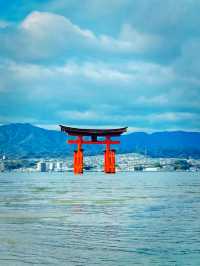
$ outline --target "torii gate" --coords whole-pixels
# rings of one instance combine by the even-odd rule
[[[106,145],[106,149],[104,152],[104,172],[107,173],[115,173],[115,150],[110,148],[111,143],[112,144],[118,144],[121,142],[117,140],[113,141],[110,137],[116,137],[127,131],[127,127],[120,128],[114,129],[85,129],[69,127],[61,125],[60,124],[61,131],[65,132],[70,136],[76,136],[77,138],[73,140],[68,140],[68,144],[77,144],[77,150],[74,151],[74,173],[77,174],[82,174],[83,172],[83,153],[82,144],[104,144]],[[92,140],[86,140],[85,141],[84,136],[90,136]],[[98,140],[98,137],[104,137],[104,140]]]

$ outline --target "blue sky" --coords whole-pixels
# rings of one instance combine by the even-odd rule
[[[84,127],[108,127],[129,126],[130,130],[143,131],[180,130],[200,131],[200,25],[200,1],[194,0],[109,0],[14,0],[10,1],[0,0],[0,124],[15,122],[27,122],[44,127],[55,128],[59,124]]]

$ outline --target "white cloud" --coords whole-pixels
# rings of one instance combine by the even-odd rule
[[[150,52],[161,44],[159,38],[139,32],[127,25],[124,26],[118,38],[103,34],[97,35],[89,29],[85,29],[73,24],[70,20],[63,16],[51,13],[34,11],[27,16],[18,26],[19,27],[12,26],[12,31],[0,35],[0,39],[2,45],[1,49],[5,56],[13,58],[27,60],[43,60],[58,59],[60,60],[67,57],[76,57],[86,55],[93,55],[101,53],[122,54]],[[13,47],[13,42],[16,45]]]
[[[53,86],[67,89],[70,85],[80,84],[83,88],[84,93],[87,93],[91,86],[87,87],[87,91],[84,87],[89,83],[95,87],[101,87],[101,91],[105,85],[104,89],[111,92],[115,92],[119,89],[127,93],[129,92],[142,93],[141,89],[147,90],[145,87],[149,87],[149,93],[154,92],[155,88],[157,93],[157,87],[163,84],[164,88],[175,80],[174,74],[171,68],[162,66],[157,64],[133,61],[121,64],[105,63],[101,61],[87,61],[80,63],[73,61],[69,61],[61,66],[51,65],[42,65],[26,63],[18,63],[11,61],[6,61],[1,64],[0,70],[2,77],[1,90],[10,90],[14,87],[28,87],[32,86],[48,88],[48,92],[51,92]],[[145,98],[140,98],[141,102],[145,102]],[[9,75],[11,79],[7,79]],[[110,85],[110,89],[106,87]],[[148,86],[153,86],[152,88]]]
[[[160,111],[159,113],[145,114],[137,114],[131,113],[124,115],[123,112],[121,113],[103,112],[101,106],[95,110],[88,110],[80,112],[75,110],[73,111],[62,110],[57,113],[58,116],[61,120],[70,117],[73,124],[80,125],[88,123],[91,124],[99,123],[99,126],[105,125],[109,126],[112,122],[112,127],[128,125],[132,127],[139,126],[142,120],[142,124],[145,124],[146,128],[151,128],[157,125],[158,130],[160,125],[160,130],[161,130],[170,124],[174,126],[174,125],[178,125],[182,124],[183,127],[187,125],[186,121],[193,120],[194,124],[198,124],[200,121],[199,115],[197,113],[181,112],[166,112]],[[162,125],[164,122],[164,126]]]
[[[198,120],[199,122],[199,115],[197,113],[181,112],[166,112],[164,113],[149,115],[147,117],[148,120],[159,122],[159,121],[164,122],[176,122],[180,121],[184,122],[192,119],[193,120]]]
[[[198,113],[200,109],[199,76],[200,63],[199,52],[200,47],[199,32],[199,15],[196,0],[183,0],[181,4],[172,0],[161,3],[157,0],[148,1],[144,0],[100,0],[84,0],[79,4],[72,0],[53,0],[47,3],[28,5],[27,10],[34,8],[48,12],[42,12],[34,11],[19,22],[0,21],[0,70],[1,112],[8,118],[23,120],[35,121],[42,124],[55,124],[61,119],[69,119],[70,124],[90,124],[111,125],[128,124],[135,128],[152,128],[186,126],[187,122],[193,128],[199,128]]]
[[[89,121],[98,121],[99,119],[99,115],[95,112],[91,110],[81,111],[73,111],[68,110],[64,111],[58,111],[57,113],[60,118],[65,119],[67,117],[71,117],[73,120],[78,121],[88,122]]]
[[[74,34],[75,35],[80,36],[83,38],[94,40],[95,38],[94,34],[90,31],[85,29],[82,29],[76,25],[72,24],[72,22],[68,19],[63,16],[51,13],[34,11],[25,18],[20,25],[21,28],[26,30],[37,37],[39,37],[43,38],[49,36],[52,40],[52,37],[60,37],[59,34],[67,35],[62,37],[66,38],[70,38],[70,34]],[[52,36],[51,38],[51,34],[53,34]]]
[[[71,116],[70,112],[77,108],[76,112],[73,117],[81,116],[84,121],[90,120],[91,115],[96,120],[93,112],[96,106],[102,113],[100,117],[104,117],[107,114],[118,114],[120,111],[127,120],[130,112],[131,114],[131,122],[135,112],[139,109],[152,113],[153,109],[162,110],[177,110],[178,108],[199,109],[199,94],[198,89],[190,88],[190,93],[188,93],[188,89],[181,83],[174,87],[174,82],[177,82],[177,78],[170,67],[161,66],[157,64],[133,61],[115,64],[98,61],[90,61],[79,63],[75,61],[70,61],[61,66],[49,65],[42,65],[23,63],[17,63],[10,61],[1,64],[0,72],[1,72],[1,80],[0,89],[8,94],[7,99],[12,98],[11,94],[20,95],[21,100],[19,101],[33,105],[38,102],[42,102],[59,111],[66,111],[65,116]],[[120,121],[123,117],[117,117],[116,122]],[[63,109],[66,104],[67,110]]]
[[[168,95],[159,95],[152,97],[148,97],[142,96],[138,97],[137,102],[138,103],[146,105],[155,106],[153,105],[162,106],[168,104],[169,104],[169,100],[167,96]]]
[[[193,38],[183,44],[181,49],[181,53],[179,57],[175,60],[174,65],[173,63],[174,68],[177,72],[178,73],[184,77],[191,78],[192,78],[197,81],[200,82],[200,52],[199,54],[200,48],[200,38]]]
[[[132,51],[139,52],[144,51],[142,52],[150,51],[154,51],[154,52],[162,47],[162,40],[160,36],[156,35],[149,34],[147,33],[143,33],[138,31],[129,24],[124,24],[121,31],[120,36],[120,40],[128,43],[132,45],[131,46]]]

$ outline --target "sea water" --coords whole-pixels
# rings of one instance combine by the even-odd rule
[[[200,173],[178,172],[163,173],[159,172],[150,173],[138,172],[118,173],[114,175],[106,175],[102,173],[85,173],[76,177],[71,173],[1,173],[0,178],[0,265],[64,265],[68,266],[95,265],[120,265],[124,266],[135,265],[164,265],[200,266]]]

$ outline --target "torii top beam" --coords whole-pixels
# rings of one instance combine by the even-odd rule
[[[61,131],[65,132],[69,135],[74,136],[96,136],[94,137],[101,136],[111,136],[109,137],[115,136],[119,136],[123,133],[127,131],[127,127],[112,129],[86,129],[70,127],[65,126],[61,125],[60,124]]]

